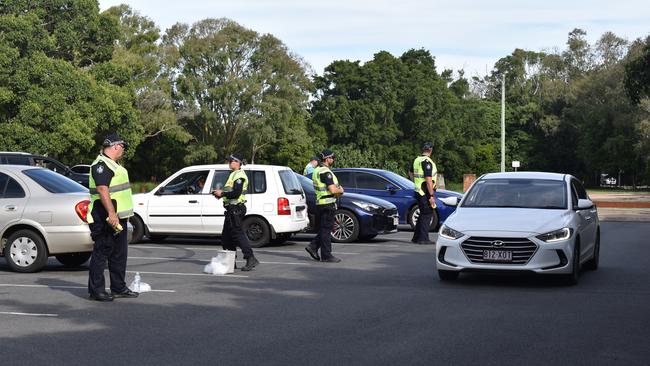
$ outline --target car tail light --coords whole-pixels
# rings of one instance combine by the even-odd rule
[[[85,200],[76,204],[75,209],[75,211],[81,220],[87,223],[88,205],[89,207],[90,202],[89,200]]]
[[[291,215],[291,211],[289,201],[287,198],[281,197],[277,199],[278,207],[278,215]]]

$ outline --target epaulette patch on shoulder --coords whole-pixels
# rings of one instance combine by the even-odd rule
[[[102,174],[104,170],[104,168],[102,164],[98,164],[95,169],[98,174]]]

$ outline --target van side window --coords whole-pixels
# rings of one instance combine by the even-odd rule
[[[265,193],[267,189],[266,173],[262,170],[245,170],[246,173],[249,179],[249,183],[248,188],[246,194],[254,194]]]

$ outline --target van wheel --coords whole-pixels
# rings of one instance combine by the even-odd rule
[[[131,243],[139,243],[137,242],[143,241],[142,240],[144,236],[144,224],[141,218],[136,215],[135,215],[131,217],[130,216],[129,221],[133,227],[132,238],[130,242]]]
[[[347,210],[336,210],[334,216],[334,223],[333,230],[331,234],[332,241],[347,243],[355,241],[358,237],[359,233],[359,222],[356,216],[351,212]]]
[[[8,237],[7,243],[4,250],[4,255],[8,264],[13,271],[27,273],[38,272],[46,265],[48,256],[47,249],[43,240],[38,234],[31,230],[19,230]]]
[[[246,235],[250,243],[251,247],[258,248],[264,246],[270,242],[270,230],[268,224],[262,219],[258,217],[253,216],[245,219],[242,224],[242,229]]]
[[[70,267],[74,268],[83,265],[91,256],[92,252],[79,252],[75,253],[71,253],[59,254],[55,255],[56,259],[62,264],[66,267]]]
[[[417,205],[415,205],[408,211],[407,221],[410,226],[414,231],[419,215],[419,209]],[[432,219],[429,232],[434,232],[437,230],[439,223],[439,217],[436,209],[433,212]]]

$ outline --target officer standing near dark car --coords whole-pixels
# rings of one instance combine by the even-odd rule
[[[91,200],[88,209],[89,214],[87,218],[91,232],[91,237],[95,242],[89,266],[89,274],[88,289],[91,300],[102,301],[111,301],[115,298],[134,298],[138,296],[138,292],[133,292],[126,286],[125,277],[128,250],[127,235],[127,222],[129,217],[133,216],[132,194],[127,170],[117,162],[123,157],[128,144],[116,133],[108,134],[102,144],[103,150],[90,167],[89,185]],[[107,262],[110,275],[110,295],[105,290],[105,283],[104,272]]]
[[[334,162],[335,156],[331,150],[327,149],[322,152],[320,157],[321,164],[312,172],[312,178],[314,189],[316,194],[317,218],[318,231],[316,236],[305,249],[314,260],[319,260],[323,262],[339,263],[340,259],[332,255],[331,238],[331,234],[334,224],[334,214],[337,208],[336,203],[337,198],[344,193],[344,189],[338,184],[338,180],[334,174],[330,169]],[[320,257],[317,251],[320,249]]]
[[[411,241],[418,244],[434,244],[429,239],[429,233],[431,222],[436,205],[435,202],[435,191],[437,170],[435,164],[430,158],[432,151],[433,144],[427,141],[423,146],[421,155],[416,158],[413,163],[413,177],[415,188],[415,195],[418,203],[419,215],[414,231],[413,237]]]
[[[224,250],[229,250],[236,251],[236,247],[239,246],[246,260],[246,264],[241,271],[250,271],[260,263],[255,257],[249,241],[242,229],[242,222],[246,213],[245,196],[248,185],[248,179],[246,174],[241,168],[243,158],[238,154],[233,154],[228,157],[230,170],[232,170],[226,182],[223,190],[219,189],[213,190],[212,193],[216,198],[223,198],[223,203],[226,210],[225,219],[222,235],[222,246]]]

